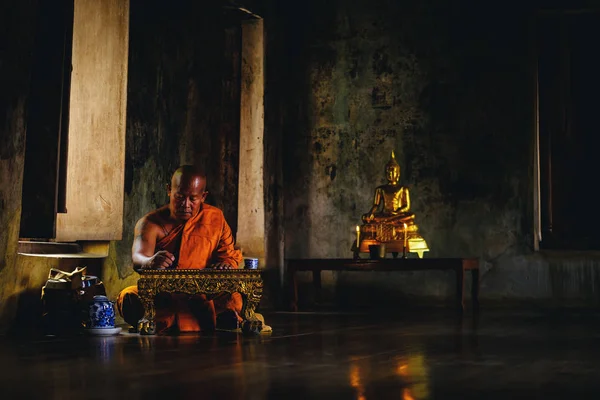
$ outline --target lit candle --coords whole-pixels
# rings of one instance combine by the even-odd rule
[[[404,223],[404,246],[406,249],[407,245],[407,225],[408,224]]]
[[[356,226],[356,248],[359,249],[360,249],[360,227],[358,226]]]

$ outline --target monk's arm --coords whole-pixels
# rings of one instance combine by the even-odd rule
[[[232,232],[228,225],[224,220],[221,236],[217,247],[213,254],[212,261],[216,264],[225,264],[229,265],[233,268],[238,268],[243,259],[241,252],[234,248],[234,240]]]
[[[155,224],[149,221],[145,216],[137,222],[134,232],[134,239],[132,249],[132,258],[134,270],[138,272],[145,269],[151,269],[168,268],[174,260],[174,256],[170,253],[166,251],[160,251],[155,253],[156,240],[160,228]]]

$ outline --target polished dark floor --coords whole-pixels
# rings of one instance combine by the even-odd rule
[[[266,315],[267,321],[275,329],[271,336],[245,337],[235,334],[141,337],[130,333],[115,337],[87,337],[28,339],[0,338],[0,398],[91,399],[140,399],[160,397],[167,399],[416,399],[600,399],[600,312],[563,311],[559,314],[536,312],[484,311],[476,322],[472,317],[457,318],[453,313],[437,310],[371,317],[346,314],[285,313]]]

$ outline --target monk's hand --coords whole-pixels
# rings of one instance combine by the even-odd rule
[[[211,267],[213,269],[219,270],[234,269],[231,265],[223,262],[217,262],[219,263],[212,264]]]
[[[165,269],[169,268],[174,264],[175,258],[173,254],[165,250],[157,252],[149,261],[146,269]]]

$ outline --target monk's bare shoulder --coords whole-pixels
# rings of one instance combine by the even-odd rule
[[[168,206],[164,206],[160,208],[152,211],[140,218],[136,224],[135,231],[135,235],[139,236],[147,234],[156,234],[158,237],[163,230],[162,226],[163,227],[167,221],[169,213]]]

